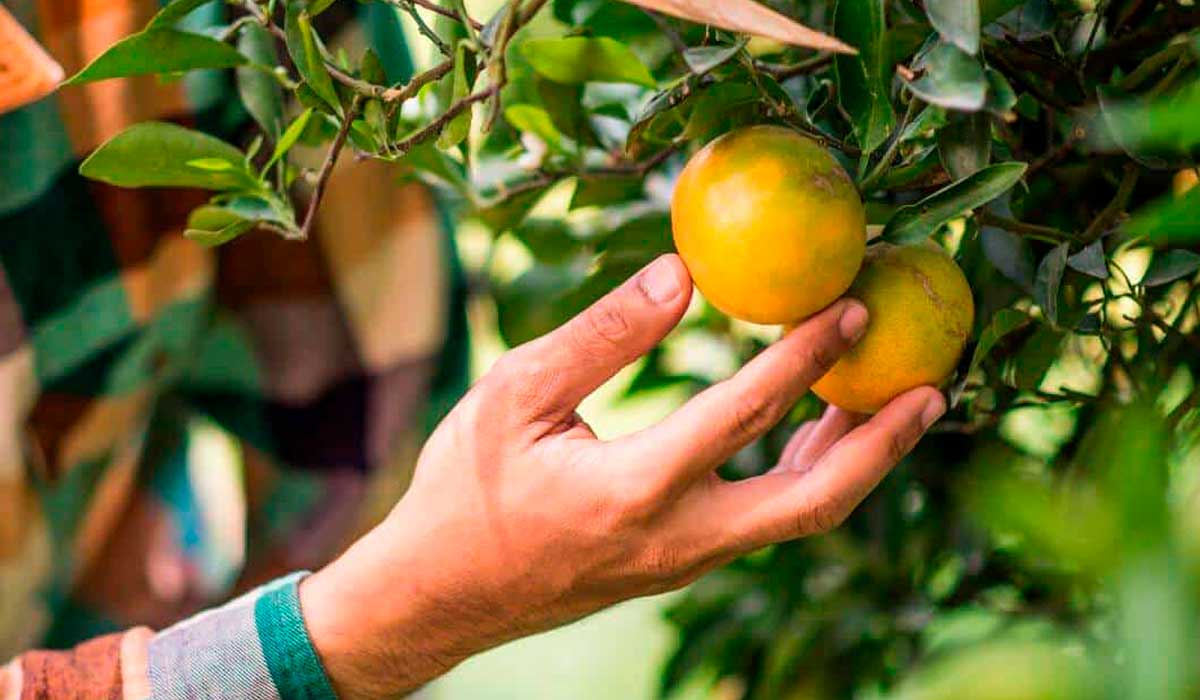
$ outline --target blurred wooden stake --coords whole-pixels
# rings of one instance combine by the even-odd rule
[[[29,34],[5,7],[0,3],[0,115],[36,101],[50,94],[64,77],[64,70]]]
[[[753,0],[623,0],[644,8],[694,22],[712,25],[723,29],[760,36],[793,45],[837,53],[856,54],[856,50],[835,38],[808,28]]]

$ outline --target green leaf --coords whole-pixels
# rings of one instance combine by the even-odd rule
[[[192,187],[213,190],[259,189],[261,183],[246,167],[244,154],[232,145],[207,134],[165,122],[144,122],[130,127],[104,143],[81,164],[80,173],[86,177],[123,187]],[[231,167],[227,170],[218,171],[193,167],[190,162],[226,161]]]
[[[1200,113],[1200,80],[1194,80],[1172,94],[1149,101],[1142,99],[1125,97],[1111,90],[1100,89],[1097,94],[1101,118],[1089,131],[1089,137],[1094,146],[1101,148],[1118,147],[1139,162],[1150,167],[1159,168],[1193,166],[1200,155],[1200,121],[1194,117]]]
[[[274,69],[278,62],[274,39],[268,31],[260,25],[253,23],[242,28],[238,46],[239,50],[256,65],[237,68],[236,74],[237,84],[241,100],[254,120],[273,141],[277,140],[283,128],[283,93],[278,81],[266,72]]]
[[[838,0],[835,10],[834,31],[839,39],[857,48],[859,52],[856,56],[837,55],[834,60],[835,75],[839,102],[843,110],[850,115],[855,137],[865,154],[869,154],[885,141],[896,121],[889,94],[891,67],[886,63],[889,53],[886,40],[883,0]]]
[[[231,170],[235,167],[229,161],[217,158],[198,158],[185,163],[190,167],[211,172],[222,172]]]
[[[938,131],[938,146],[943,165],[955,181],[971,175],[988,165],[991,155],[991,121],[985,113],[972,113],[953,117],[947,126]]]
[[[529,104],[514,104],[506,107],[504,111],[505,119],[516,129],[523,132],[528,132],[538,137],[550,147],[558,151],[565,151],[562,134],[556,129],[548,112],[543,108]]]
[[[538,76],[536,80],[537,95],[541,98],[542,106],[546,111],[558,132],[582,145],[596,145],[597,140],[583,104],[584,86],[576,85],[566,85],[547,80]]]
[[[942,225],[957,216],[989,202],[1009,190],[1020,180],[1026,169],[1026,164],[1017,162],[995,164],[983,169],[936,192],[916,203],[900,207],[888,222],[882,235],[884,240],[900,244],[917,242],[925,239]]]
[[[998,71],[990,67],[985,67],[985,75],[987,82],[987,94],[984,107],[988,111],[998,116],[1004,117],[1009,116],[1016,105],[1018,98],[1015,91],[1007,79]]]
[[[1034,284],[1034,299],[1051,323],[1057,325],[1058,321],[1058,300],[1061,281],[1066,268],[1069,247],[1069,243],[1061,243],[1045,256],[1038,267]]]
[[[1161,286],[1193,274],[1200,269],[1200,254],[1187,250],[1172,250],[1156,253],[1145,274],[1139,284],[1146,287]]]
[[[171,73],[202,69],[219,69],[239,66],[247,62],[247,58],[233,47],[205,35],[168,29],[155,29],[131,35],[112,46],[64,84],[71,85],[130,76]]]
[[[553,81],[565,84],[580,84],[588,82],[608,82],[631,83],[653,88],[656,83],[649,71],[633,51],[618,41],[605,37],[574,37],[529,39],[519,45],[519,52],[539,74]]]
[[[1162,243],[1166,242],[1183,243],[1200,240],[1200,187],[1193,187],[1181,196],[1165,196],[1141,208],[1123,226],[1124,230],[1133,235],[1146,236],[1151,242]]]
[[[542,187],[505,198],[503,201],[477,210],[474,215],[496,234],[504,232],[521,223],[528,215],[533,206],[545,195],[547,188]]]
[[[253,220],[245,218],[233,210],[213,205],[206,205],[195,210],[190,214],[184,236],[206,246],[216,246],[232,240],[252,229],[257,223]]]
[[[985,26],[998,19],[1012,10],[1025,3],[1026,0],[978,0],[980,19],[980,25]]]
[[[307,12],[301,8],[299,3],[294,0],[288,3],[285,24],[288,50],[298,71],[312,91],[330,106],[340,115],[341,105],[325,63],[320,43],[312,27],[311,18]]]
[[[578,179],[570,206],[571,210],[589,206],[601,206],[626,202],[640,198],[644,189],[643,178],[633,175],[628,176],[620,175],[618,176],[585,176]]]
[[[192,12],[202,6],[215,0],[175,0],[164,7],[153,17],[146,27],[146,30],[166,28],[172,26]]]
[[[1071,268],[1084,274],[1103,280],[1108,278],[1109,274],[1102,240],[1097,240],[1067,258],[1067,265]]]
[[[465,175],[463,164],[437,148],[432,144],[418,144],[402,158],[401,162],[411,167],[420,178],[433,184],[448,186],[458,193],[465,195],[470,191],[470,185]]]
[[[282,158],[298,141],[304,133],[314,112],[310,107],[302,112],[288,127],[279,138],[273,153],[264,169],[268,169]]]
[[[924,101],[950,109],[965,111],[976,111],[984,107],[987,94],[987,80],[979,61],[953,45],[946,43],[938,43],[922,58],[916,68],[923,72],[917,80],[907,83],[908,88]]]
[[[982,362],[1000,340],[1011,333],[1028,325],[1032,320],[1027,314],[1013,309],[1001,309],[993,316],[988,325],[981,333],[970,363],[970,371],[975,370]]]
[[[450,78],[451,82],[450,105],[467,96],[470,92],[474,69],[473,55],[468,50],[469,43],[465,40],[458,42],[456,50],[455,66]],[[437,140],[437,146],[443,150],[449,150],[465,140],[469,134],[472,120],[472,110],[468,108],[463,110],[444,127]]]
[[[745,45],[744,41],[734,45],[728,46],[715,45],[711,46],[692,47],[683,52],[683,59],[694,75],[703,75],[722,65],[738,55]]]
[[[943,39],[971,55],[977,54],[979,49],[981,22],[979,0],[926,0],[926,13],[931,23]]]
[[[1033,252],[1028,242],[1023,238],[1011,232],[996,227],[984,226],[981,233],[981,242],[984,254],[996,269],[1027,292],[1032,294],[1035,271]]]
[[[1039,387],[1053,363],[1058,359],[1066,333],[1049,325],[1041,324],[1010,363],[1011,374],[1009,381],[1015,388],[1031,391]]]

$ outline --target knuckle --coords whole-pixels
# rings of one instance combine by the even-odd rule
[[[572,343],[579,352],[587,356],[609,354],[615,349],[620,349],[631,333],[632,327],[625,313],[617,304],[606,300],[598,303],[584,312],[578,329],[572,336]]]
[[[730,418],[733,433],[740,438],[749,439],[756,437],[769,429],[778,419],[778,411],[772,402],[764,400],[759,397],[751,395],[741,397],[735,401],[731,409]]]
[[[802,357],[803,365],[802,369],[806,370],[817,376],[821,376],[834,366],[839,356],[835,348],[824,342],[814,342],[806,347]]]
[[[829,532],[841,525],[848,515],[845,508],[837,501],[833,499],[819,499],[814,501],[802,512],[798,530],[802,533],[810,532],[815,533],[824,533]]]
[[[497,362],[491,374],[492,390],[520,407],[531,407],[541,405],[554,391],[560,380],[561,372],[539,357],[514,351],[506,354]]]
[[[642,570],[653,579],[668,579],[672,578],[683,570],[683,557],[680,551],[674,546],[660,544],[647,548],[642,557]]]

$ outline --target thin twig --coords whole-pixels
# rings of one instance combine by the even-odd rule
[[[975,214],[976,219],[981,225],[999,228],[1025,237],[1052,243],[1058,243],[1073,240],[1071,235],[1056,228],[1023,222],[1007,217],[997,215],[985,209],[978,209]]]
[[[474,104],[489,98],[500,89],[500,86],[491,86],[483,90],[471,94],[450,105],[444,113],[425,126],[402,139],[391,144],[391,148],[401,155],[405,154],[417,145],[439,134],[444,129],[446,125],[466,109],[470,108]]]
[[[412,18],[420,33],[432,42],[444,56],[450,56],[452,51],[451,47],[426,23],[424,19],[417,10],[414,0],[388,0],[388,4],[404,11]]]
[[[357,117],[361,102],[361,96],[356,96],[352,101],[344,116],[343,121],[319,171],[303,222],[296,237],[300,240],[304,240],[308,238],[315,223],[317,210],[322,199],[329,179],[346,142],[353,122]]]
[[[758,70],[771,76],[781,82],[785,81],[795,76],[815,73],[832,63],[833,55],[829,53],[821,53],[793,64],[778,64],[762,62],[756,62],[755,66]]]
[[[895,128],[892,139],[884,153],[875,166],[860,184],[860,190],[867,191],[882,177],[899,149],[903,132],[914,117],[920,101],[914,96],[910,100],[905,113]]]
[[[1117,191],[1113,198],[1092,221],[1082,235],[1083,242],[1090,243],[1105,233],[1110,225],[1124,210],[1136,185],[1140,171],[1134,163],[1127,163]]]

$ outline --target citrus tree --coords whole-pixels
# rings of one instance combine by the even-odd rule
[[[304,237],[339,153],[396,161],[400,172],[435,186],[461,218],[488,230],[489,249],[475,285],[494,302],[502,338],[515,345],[551,329],[672,245],[670,186],[690,153],[725,132],[756,124],[784,125],[822,144],[851,176],[866,206],[868,234],[891,245],[938,245],[953,256],[971,284],[975,311],[968,349],[946,387],[951,413],[845,525],[826,535],[762,551],[698,582],[668,613],[680,639],[660,678],[664,696],[698,685],[726,698],[1193,698],[1200,692],[1194,655],[1200,647],[1200,528],[1192,498],[1200,468],[1200,285],[1200,186],[1200,7],[1187,0],[778,0],[766,14],[737,3],[638,2],[701,21],[680,19],[611,0],[507,0],[484,8],[457,0],[364,0],[361,5],[402,15],[435,57],[413,73],[398,76],[372,49],[357,56],[329,48],[319,28],[332,0],[229,0],[223,25],[198,30],[188,20],[207,0],[174,0],[141,32],[112,47],[72,81],[226,68],[254,129],[237,143],[165,123],[139,124],[109,141],[82,165],[83,174],[124,186],[185,186],[212,190],[212,201],[191,214],[187,236],[212,245],[246,234]],[[719,379],[776,337],[778,330],[737,322],[699,302],[676,333],[639,365],[625,392],[696,391]],[[722,468],[731,479],[769,469],[796,423],[818,416],[822,403],[809,396],[785,424]],[[737,34],[703,23],[736,16],[756,18],[758,31],[789,43]],[[322,166],[305,169],[288,156],[299,143],[326,149]]]

